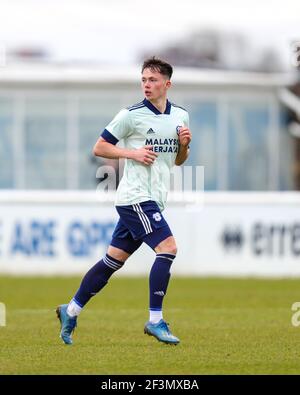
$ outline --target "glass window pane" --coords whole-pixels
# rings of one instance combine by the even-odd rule
[[[0,188],[14,188],[14,171],[13,148],[13,100],[5,97],[0,97]]]
[[[299,148],[299,138],[292,135],[293,131],[292,129],[296,126],[295,121],[295,114],[292,112],[287,110],[286,108],[280,107],[280,111],[278,115],[280,120],[279,151],[279,190],[295,190],[299,189],[299,182],[297,184],[297,179],[299,180],[299,166],[297,162],[297,157],[300,159],[299,154],[297,155],[297,145]]]
[[[25,184],[27,189],[57,189],[66,188],[66,131],[67,127],[66,112],[66,103],[64,99],[48,98],[27,99],[26,103],[25,119],[24,122],[25,134],[24,138],[25,142],[25,159],[26,163],[25,176]]]
[[[99,165],[106,163],[104,158],[97,158],[93,155],[92,150],[97,140],[107,125],[112,119],[121,109],[121,104],[119,100],[115,98],[100,97],[96,98],[81,98],[79,101],[79,173],[80,171],[79,180],[80,189],[95,189],[99,182],[96,177],[96,172]],[[109,164],[117,166],[118,161],[110,161]]]
[[[186,164],[196,166],[204,166],[204,184],[205,190],[215,190],[217,187],[217,158],[216,154],[217,134],[217,111],[215,102],[189,102],[186,107],[189,113],[190,119],[190,128],[193,134],[193,139],[189,158]]]
[[[269,164],[268,138],[270,117],[267,103],[263,102],[245,102],[229,101],[228,124],[228,190],[267,190],[269,186],[268,182]]]

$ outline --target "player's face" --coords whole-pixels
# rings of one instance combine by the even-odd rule
[[[171,85],[171,81],[168,78],[157,71],[148,68],[143,71],[142,76],[142,88],[145,96],[148,100],[153,101],[165,97],[167,91]]]

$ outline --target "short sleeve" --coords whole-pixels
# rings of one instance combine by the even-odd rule
[[[184,124],[188,129],[189,127],[189,116],[188,112],[185,112],[183,122],[184,120]]]
[[[115,145],[116,144],[122,139],[126,138],[129,134],[130,133],[132,128],[131,126],[130,113],[127,109],[122,109],[106,127],[101,136],[103,138],[110,143]]]

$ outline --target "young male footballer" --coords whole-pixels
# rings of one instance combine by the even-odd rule
[[[170,278],[170,269],[177,252],[176,243],[168,224],[162,214],[167,198],[171,168],[175,165],[179,166],[185,162],[189,154],[189,145],[192,137],[189,128],[189,117],[186,110],[170,102],[166,97],[171,85],[172,65],[154,57],[144,61],[142,68],[141,86],[145,97],[143,101],[120,111],[107,126],[94,146],[94,155],[105,158],[114,159],[125,158],[125,164],[123,176],[117,190],[115,205],[120,217],[112,236],[106,255],[87,272],[70,303],[58,306],[56,312],[61,324],[60,336],[65,344],[72,344],[72,334],[77,324],[77,317],[87,302],[105,286],[114,272],[121,269],[128,257],[136,251],[144,241],[157,254],[149,276],[149,320],[144,327],[144,333],[153,336],[162,343],[179,344],[179,339],[171,333],[169,326],[163,319],[162,306]],[[122,148],[116,144],[121,140],[125,143]]]

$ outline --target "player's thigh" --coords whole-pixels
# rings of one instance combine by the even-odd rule
[[[175,240],[173,236],[172,232],[166,220],[162,214],[156,202],[152,201],[146,201],[148,202],[143,202],[137,205],[138,209],[137,213],[142,220],[142,223],[145,225],[144,232],[141,237],[144,242],[157,253],[158,252],[163,252],[167,253],[176,254],[177,250]]]
[[[176,255],[177,251],[177,247],[176,242],[174,236],[170,236],[160,242],[154,249],[156,253],[170,253]]]
[[[139,248],[142,243],[142,240],[135,240],[132,236],[129,230],[124,222],[120,219],[116,226],[115,230],[114,230],[110,244],[107,251],[108,255],[120,261],[125,262],[131,254],[135,252]]]

